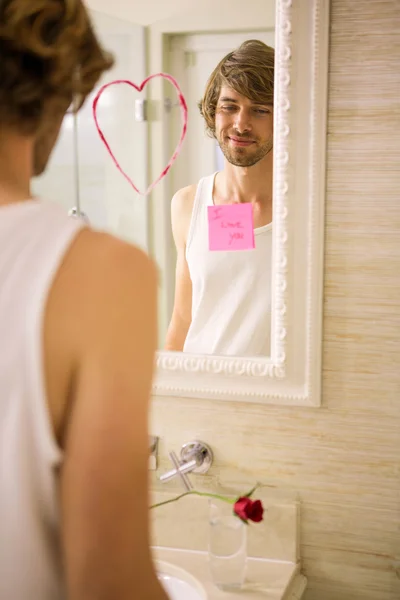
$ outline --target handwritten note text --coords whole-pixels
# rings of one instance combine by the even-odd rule
[[[229,251],[250,250],[255,248],[253,216],[253,210],[251,202],[250,203],[236,204],[213,206],[208,206],[209,244],[209,251]]]

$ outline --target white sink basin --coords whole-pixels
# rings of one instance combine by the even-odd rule
[[[163,561],[155,560],[155,565],[158,577],[166,592],[171,600],[207,600],[207,595],[203,587],[198,580],[185,570],[172,564]]]

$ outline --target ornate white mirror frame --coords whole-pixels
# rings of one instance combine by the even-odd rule
[[[153,389],[153,394],[287,405],[320,406],[322,336],[323,254],[325,187],[325,161],[328,71],[329,0],[309,0],[303,3],[292,0],[276,0],[276,70],[274,124],[274,209],[271,356],[263,358],[249,358],[194,355],[170,352],[159,352],[157,358],[157,371]],[[169,32],[158,30],[159,39]]]

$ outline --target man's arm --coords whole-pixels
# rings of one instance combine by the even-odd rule
[[[77,302],[71,310],[76,320],[71,319],[69,340],[76,360],[73,377],[70,410],[64,436],[64,459],[60,481],[63,549],[68,600],[168,600],[154,573],[150,550],[148,486],[148,462],[149,446],[148,413],[157,336],[156,271],[149,259],[138,250],[113,238],[88,231],[81,234],[73,249],[64,283],[73,275],[74,281],[70,280],[71,302]]]
[[[175,280],[175,295],[173,312],[166,338],[165,349],[172,351],[182,351],[191,322],[192,318],[192,284],[186,258],[186,249],[187,237],[191,219],[194,198],[196,186],[189,186],[178,191],[172,199],[171,208],[171,216],[172,230],[177,252],[177,258]]]

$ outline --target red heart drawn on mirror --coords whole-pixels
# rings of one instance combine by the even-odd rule
[[[145,196],[149,194],[152,190],[167,174],[180,153],[187,130],[187,105],[185,99],[177,82],[171,75],[164,73],[159,73],[148,76],[139,86],[129,80],[116,80],[103,85],[98,92],[93,102],[93,115],[97,130],[100,137],[117,168],[130,184],[137,193]],[[106,89],[114,85],[125,84],[131,86],[138,92],[142,92],[147,83],[156,77],[160,77],[169,81],[176,89],[180,106],[182,119],[182,127],[180,139],[167,165],[155,181],[149,186],[145,192],[141,192],[135,185],[131,179],[121,167],[112,150],[99,124],[97,116],[97,107],[101,96]]]

